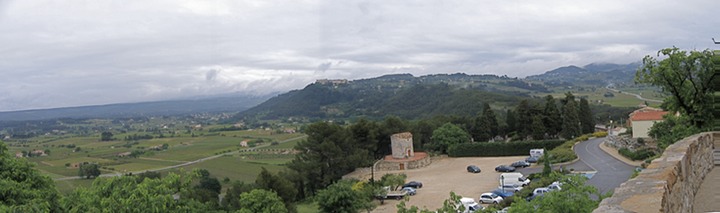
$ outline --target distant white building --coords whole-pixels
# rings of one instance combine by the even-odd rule
[[[663,116],[669,112],[666,111],[638,111],[631,113],[629,121],[631,123],[632,131],[632,138],[649,138],[649,132],[651,127],[657,122],[663,122]]]

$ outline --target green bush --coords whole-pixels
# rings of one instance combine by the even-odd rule
[[[577,159],[577,156],[571,147],[570,149],[554,149],[549,152],[549,153],[551,157],[551,163],[569,162],[570,161]]]
[[[492,156],[514,156],[529,155],[529,150],[542,148],[549,150],[554,148],[564,143],[564,141],[558,140],[543,140],[541,141],[530,141],[504,142],[494,142],[472,143],[465,143],[452,145],[448,149],[448,155],[452,157],[469,157]]]
[[[592,133],[592,136],[595,137],[605,137],[609,134],[608,133],[604,131],[599,131],[601,132],[596,132]]]
[[[641,149],[634,152],[628,149],[623,147],[618,150],[620,154],[632,160],[645,160],[650,158],[656,155],[656,152],[653,150],[648,148],[644,149]]]

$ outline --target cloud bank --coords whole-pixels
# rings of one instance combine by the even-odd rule
[[[190,1],[159,0],[143,1],[104,0],[100,1],[0,0],[0,95],[0,111],[158,100],[226,93],[237,93],[261,95],[301,88],[317,79],[326,78],[360,79],[395,73],[410,73],[417,75],[444,73],[493,74],[524,77],[567,65],[583,65],[596,62],[623,63],[634,62],[665,47],[675,46],[686,49],[719,48],[709,40],[720,35],[716,1],[704,0],[687,2],[669,1],[528,1],[328,1],[236,1],[232,0]]]

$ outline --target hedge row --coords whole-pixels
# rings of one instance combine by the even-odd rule
[[[528,141],[506,142],[495,142],[473,143],[466,143],[453,145],[448,148],[448,155],[451,157],[470,157],[493,156],[514,156],[529,155],[529,150],[543,148],[547,150],[550,150],[566,142],[562,140],[543,140],[541,141]]]
[[[641,149],[634,152],[624,147],[618,150],[620,154],[632,160],[645,160],[650,158],[656,155],[656,153],[651,149]]]

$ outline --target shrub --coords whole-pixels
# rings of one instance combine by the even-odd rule
[[[645,160],[650,158],[656,155],[656,153],[654,150],[647,148],[638,150],[634,152],[628,149],[623,147],[618,150],[620,154],[632,160]]]
[[[549,153],[551,157],[551,162],[553,163],[568,162],[577,159],[577,156],[572,149],[572,148],[568,149],[554,149],[549,152]]]
[[[609,134],[608,133],[604,131],[599,131],[601,132],[596,132],[592,133],[592,136],[595,137],[605,137]]]
[[[585,134],[587,135],[583,135],[578,137],[574,139],[572,140],[576,142],[585,141],[589,139],[589,137],[593,134]]]

